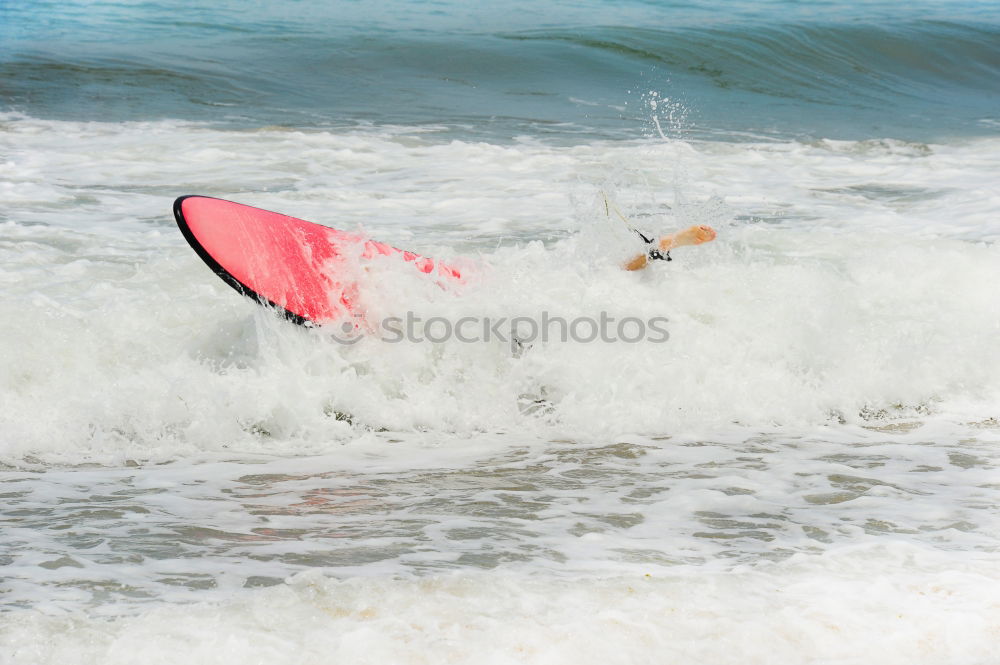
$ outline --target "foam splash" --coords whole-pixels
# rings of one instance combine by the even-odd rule
[[[191,663],[242,663],[255,659],[275,663],[349,662],[450,663],[586,663],[676,661],[693,658],[721,664],[820,662],[869,663],[874,656],[883,663],[968,663],[989,661],[996,649],[989,632],[1000,620],[995,599],[998,578],[995,566],[950,558],[909,547],[890,545],[720,574],[615,577],[599,580],[560,580],[505,574],[465,574],[418,580],[392,579],[333,580],[318,572],[296,576],[282,587],[245,593],[226,602],[160,608],[112,621],[82,617],[52,617],[33,611],[9,612],[0,631],[0,643],[18,663],[65,662],[91,663],[172,662],[180,652]]]
[[[625,431],[647,434],[863,422],[872,419],[938,417],[958,422],[992,418],[1000,386],[996,236],[997,202],[987,189],[999,168],[992,139],[940,147],[889,142],[751,143],[598,143],[566,148],[528,141],[509,146],[436,141],[387,129],[350,133],[272,131],[232,132],[173,122],[114,125],[45,122],[7,115],[0,140],[8,151],[7,221],[2,226],[3,279],[8,286],[3,322],[3,457],[11,461],[38,454],[68,460],[172,456],[226,448],[320,450],[361,428],[457,432],[516,430],[539,436],[602,437]],[[667,318],[670,340],[664,344],[538,343],[517,359],[505,343],[389,344],[371,337],[349,347],[277,320],[224,288],[184,245],[168,214],[173,195],[195,190],[349,228],[470,268],[476,276],[461,292],[447,292],[388,261],[364,275],[371,316],[526,316]],[[636,248],[630,232],[603,214],[598,192],[609,191],[634,222],[650,233],[699,222],[720,225],[720,239],[710,246],[678,251],[675,262],[632,275],[619,266]],[[236,193],[243,184],[260,189],[254,195]]]

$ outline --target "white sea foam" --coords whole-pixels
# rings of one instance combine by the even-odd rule
[[[889,141],[792,143],[603,142],[566,147],[525,139],[502,145],[448,141],[402,127],[348,131],[228,130],[177,122],[114,124],[44,121],[0,115],[0,462],[0,493],[5,501],[0,662],[174,662],[180,652],[191,662],[726,662],[989,663],[998,622],[996,405],[1000,396],[997,140],[925,145]],[[409,311],[422,317],[666,316],[670,340],[661,344],[538,342],[513,354],[509,343],[390,343],[373,336],[343,346],[326,330],[300,329],[243,300],[216,278],[184,243],[169,213],[175,195],[212,194],[367,234],[462,266],[466,283],[443,290],[396,259],[376,262],[358,278],[369,325]],[[619,264],[639,247],[620,221],[605,215],[602,191],[645,232],[709,222],[721,231],[712,246],[675,251],[675,262],[628,274]]]
[[[3,609],[37,607],[56,614],[84,608],[105,615],[124,615],[155,603],[227,598],[239,589],[271,585],[300,572],[319,568],[337,577],[425,576],[451,572],[498,569],[555,578],[652,574],[697,575],[887,543],[935,550],[987,563],[997,548],[997,434],[969,429],[961,438],[930,425],[909,432],[820,427],[810,435],[772,432],[745,439],[718,440],[626,437],[598,445],[530,439],[519,433],[450,438],[439,434],[367,433],[323,456],[233,453],[194,456],[172,464],[125,464],[118,468],[51,468],[3,473],[0,484],[5,503]]]
[[[931,414],[960,421],[993,417],[1000,386],[1000,306],[995,178],[1000,167],[996,140],[929,146],[895,142],[743,143],[601,143],[560,148],[526,140],[510,145],[450,142],[393,128],[354,132],[226,131],[175,122],[124,124],[49,122],[8,115],[2,121],[2,279],[4,283],[2,457],[44,454],[67,459],[117,459],[121,454],[173,456],[221,447],[313,449],[354,434],[334,413],[374,427],[466,432],[501,429],[582,437],[630,431],[642,433],[712,432],[730,426],[813,425],[872,416]],[[182,192],[217,195],[347,228],[469,266],[473,279],[457,293],[446,293],[390,261],[367,276],[364,295],[373,313],[499,316],[666,316],[670,340],[663,344],[539,344],[515,360],[506,344],[386,344],[371,338],[346,348],[262,314],[215,279],[183,242],[170,217],[171,199]],[[675,262],[634,275],[618,266],[638,246],[620,222],[604,215],[601,190],[649,233],[699,221],[720,226],[720,239],[705,248],[677,250]]]
[[[163,607],[112,621],[81,616],[48,616],[32,610],[8,613],[0,630],[0,641],[9,663],[174,663],[180,653],[188,663],[430,663],[661,663],[665,662],[758,663],[988,663],[993,658],[1000,611],[996,598],[1000,572],[992,565],[899,545],[859,549],[726,573],[610,577],[606,579],[555,580],[506,574],[464,574],[412,580],[392,579],[335,581],[317,572],[296,576],[280,587],[245,594],[221,603]]]

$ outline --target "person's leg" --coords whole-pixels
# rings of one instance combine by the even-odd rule
[[[659,244],[659,250],[664,253],[678,247],[690,245],[697,245],[714,240],[717,234],[711,227],[702,225],[695,225],[681,231],[661,237]],[[642,254],[635,257],[625,264],[625,269],[632,271],[645,268],[649,261],[648,254]]]
[[[688,245],[697,245],[714,240],[717,234],[711,227],[702,225],[695,225],[673,234],[665,236],[660,239],[660,247],[661,251],[668,251],[676,247]]]

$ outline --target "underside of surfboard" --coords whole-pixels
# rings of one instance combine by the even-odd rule
[[[433,260],[346,232],[292,217],[220,199],[201,196],[181,196],[174,202],[174,213],[178,226],[191,247],[220,278],[240,293],[280,312],[289,320],[300,325],[320,325],[358,314],[358,291],[353,278],[359,266],[379,256],[398,256],[414,265],[419,272],[439,276],[447,280],[457,280],[462,277],[458,271]]]

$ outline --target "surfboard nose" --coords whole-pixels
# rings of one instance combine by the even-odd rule
[[[353,314],[358,301],[357,286],[351,276],[358,262],[378,256],[399,254],[423,273],[437,272],[448,278],[461,279],[460,272],[428,258],[353,234],[285,215],[217,198],[191,195],[176,198],[174,212],[178,226],[192,248],[215,273],[234,289],[266,306],[274,307],[292,322],[322,324]]]

